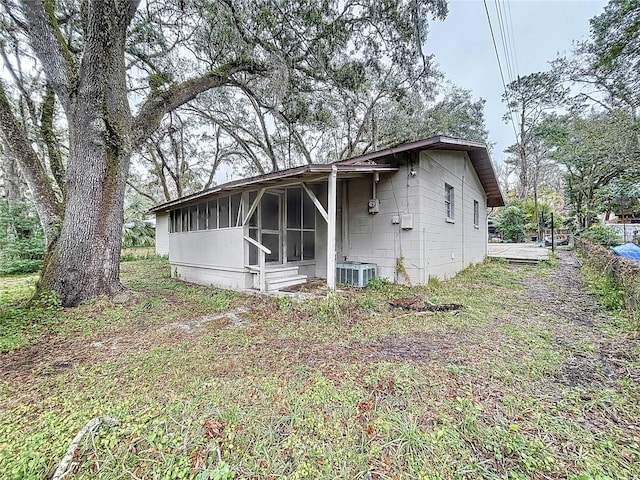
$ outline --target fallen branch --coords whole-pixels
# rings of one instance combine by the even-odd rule
[[[411,297],[407,298],[402,298],[389,301],[390,305],[397,308],[402,308],[407,310],[418,311],[458,311],[464,308],[464,306],[460,304],[435,304],[416,297]]]
[[[94,433],[103,423],[113,427],[119,423],[118,418],[106,416],[104,417],[95,417],[86,423],[78,432],[70,444],[65,454],[62,458],[50,480],[61,480],[70,473],[70,466],[81,441],[87,433]]]

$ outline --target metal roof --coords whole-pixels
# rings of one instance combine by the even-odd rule
[[[252,186],[261,187],[272,185],[280,185],[289,181],[313,181],[325,178],[335,165],[340,177],[377,172],[396,172],[399,168],[394,165],[394,160],[407,155],[412,152],[427,150],[450,150],[467,152],[482,185],[487,195],[487,207],[503,206],[504,202],[486,145],[477,142],[441,136],[429,137],[431,138],[406,143],[386,149],[368,153],[330,164],[311,164],[287,169],[249,178],[232,181],[206,190],[157,205],[150,209],[150,213],[170,210],[179,206],[195,203],[205,197],[214,197],[221,194],[245,189]],[[392,163],[381,163],[389,161]]]

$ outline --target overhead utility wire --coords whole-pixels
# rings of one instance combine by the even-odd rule
[[[513,82],[515,75],[515,71],[507,38],[507,29],[505,25],[506,22],[504,12],[499,0],[495,0],[495,7],[498,20],[498,25],[500,32],[500,37],[502,45],[502,48],[506,64],[506,67],[509,83]]]
[[[515,52],[515,47],[512,48],[512,46],[509,40],[514,37],[509,33],[513,31],[509,24],[504,6],[505,0],[495,0],[495,4],[497,16],[499,23],[498,23],[505,62],[506,60],[508,79],[508,85],[512,84],[519,77],[517,68],[516,67],[516,60],[517,56]],[[509,112],[512,122],[514,116],[514,112]]]
[[[486,0],[483,0],[484,5],[490,31],[491,37],[493,44],[498,64],[499,70],[500,75],[505,95],[508,95],[501,62],[500,57],[495,39],[493,28]],[[515,139],[517,140],[518,136],[517,133],[517,129],[513,120],[512,116],[510,114],[511,123],[513,127]]]
[[[516,73],[519,72],[518,59],[517,51],[516,46],[515,39],[513,31],[513,23],[510,5],[510,3],[506,2],[508,14],[508,25],[510,25],[509,32],[509,39],[511,46],[511,50],[513,53]]]

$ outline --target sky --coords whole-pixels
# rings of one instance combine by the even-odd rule
[[[486,99],[485,118],[489,134],[489,142],[494,144],[492,156],[495,164],[503,160],[503,151],[515,141],[514,126],[503,122],[502,118],[506,111],[501,99],[503,87],[483,0],[449,0],[449,13],[444,21],[431,21],[425,50],[432,54],[447,78],[457,85],[472,91],[474,97]],[[601,13],[608,2],[597,0],[498,0],[509,27],[515,47],[509,50],[515,77],[549,69],[549,63],[559,55],[571,54],[573,41],[587,39],[589,32],[589,19]],[[486,0],[501,60],[506,83],[510,83],[504,57],[495,0]]]

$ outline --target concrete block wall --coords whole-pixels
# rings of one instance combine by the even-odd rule
[[[155,247],[156,255],[169,255],[169,214],[165,212],[160,212],[156,214],[155,235]]]
[[[348,224],[347,245],[338,237],[338,261],[354,261],[377,264],[379,276],[404,283],[426,283],[430,276],[442,279],[450,277],[471,264],[482,261],[486,254],[487,243],[486,220],[487,215],[486,194],[466,153],[453,151],[430,151],[421,153],[414,166],[417,175],[410,175],[410,165],[401,165],[398,173],[381,175],[376,187],[381,212],[374,214],[368,214],[368,201],[373,195],[373,176],[348,180],[347,196]],[[454,188],[454,218],[449,221],[445,218],[445,183]],[[392,220],[405,214],[412,214],[413,228],[403,229]],[[479,203],[479,225],[474,225],[474,200]],[[396,266],[400,258],[409,279],[397,271]]]
[[[481,261],[486,254],[487,243],[486,222],[486,195],[474,169],[466,153],[450,151],[427,151],[420,154],[417,170],[424,206],[420,220],[420,227],[423,234],[423,261],[424,267],[421,281],[427,281],[429,276],[443,279],[450,277],[471,264]],[[454,218],[450,221],[446,220],[444,200],[446,183],[454,188]],[[479,224],[474,226],[473,209],[474,199],[479,205]]]
[[[347,189],[348,223],[347,246],[343,245],[338,249],[342,255],[339,261],[353,261],[377,264],[379,277],[402,282],[408,280],[396,273],[396,264],[403,257],[402,262],[412,282],[419,281],[421,267],[420,262],[421,236],[416,224],[422,207],[416,180],[408,175],[408,169],[401,167],[400,172],[380,174],[380,178],[376,185],[376,196],[380,203],[380,213],[370,214],[368,210],[368,202],[373,196],[373,175],[349,180]],[[393,223],[393,218],[405,214],[413,214],[414,228],[409,230],[400,229],[400,224]]]

